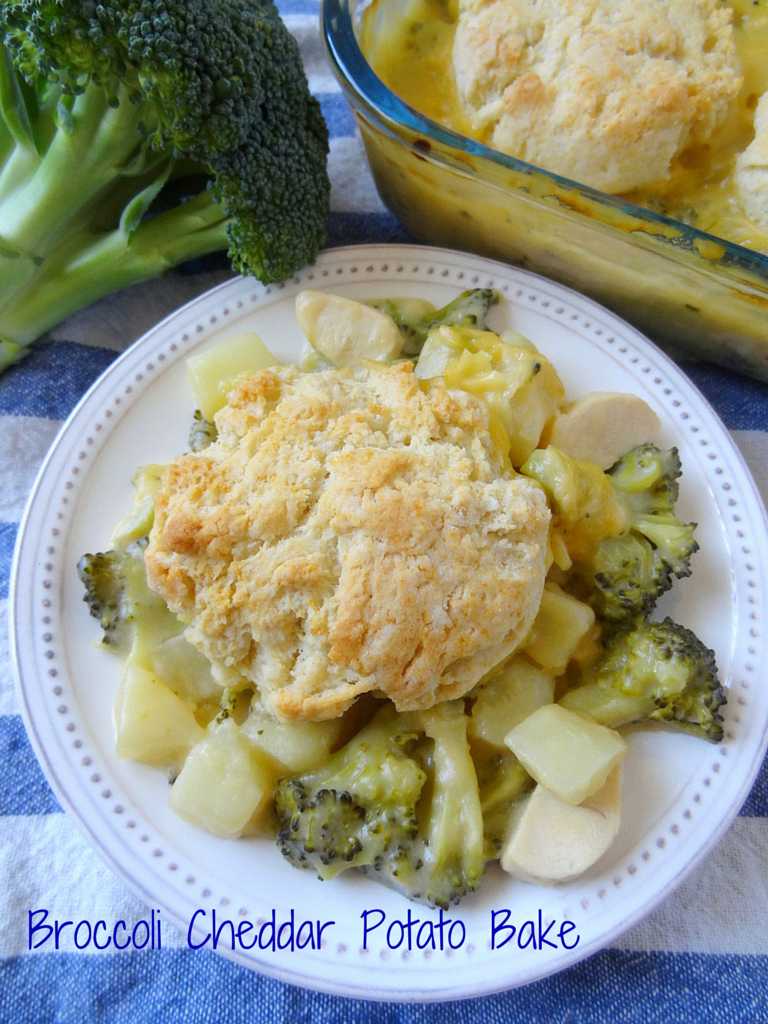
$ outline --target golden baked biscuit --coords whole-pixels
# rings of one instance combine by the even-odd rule
[[[705,145],[726,117],[742,81],[732,33],[730,8],[714,0],[461,0],[452,55],[459,101],[475,131],[484,132],[489,145],[538,166],[610,193],[626,192],[665,180],[676,157],[689,145]]]
[[[736,158],[735,179],[744,208],[748,216],[762,229],[768,230],[768,93],[764,93],[760,99],[756,108],[754,121],[755,131],[754,137],[749,146]]]
[[[219,438],[209,449],[177,459],[166,472],[145,557],[150,584],[189,625],[188,636],[206,654],[221,685],[255,684],[267,709],[283,719],[319,719],[339,716],[361,694],[371,690],[390,697],[400,710],[421,708],[467,692],[487,671],[511,654],[527,633],[539,606],[544,581],[549,512],[543,493],[536,483],[505,471],[489,435],[487,410],[477,399],[461,391],[421,390],[410,363],[389,367],[374,364],[307,375],[288,367],[266,370],[242,384],[216,418]]]

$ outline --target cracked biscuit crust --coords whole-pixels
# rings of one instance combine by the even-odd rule
[[[421,390],[409,363],[393,367],[369,366],[304,374],[290,367],[265,370],[243,384],[216,418],[219,440],[201,453],[184,456],[169,466],[156,505],[155,522],[145,556],[150,584],[189,625],[188,636],[209,657],[220,684],[255,683],[267,708],[283,719],[338,717],[360,694],[371,690],[389,697],[400,710],[420,708],[463,694],[521,643],[538,609],[544,581],[549,509],[538,485],[504,471],[488,433],[488,412],[475,398],[461,391]]]
[[[726,116],[742,82],[732,33],[730,9],[714,0],[461,0],[453,53],[453,64],[460,104],[476,131],[485,133],[488,144],[523,160],[607,192],[622,193],[666,180],[674,158],[690,145],[705,145]]]

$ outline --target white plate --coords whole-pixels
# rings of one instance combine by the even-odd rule
[[[372,246],[332,250],[288,284],[265,287],[238,278],[195,300],[162,322],[114,362],[73,411],[44,463],[22,522],[12,578],[13,645],[20,697],[29,735],[51,785],[99,853],[147,903],[186,932],[197,911],[196,924],[247,920],[261,930],[266,922],[327,922],[322,948],[230,950],[225,940],[218,950],[272,977],[324,991],[365,998],[429,1001],[481,995],[528,983],[564,968],[612,941],[669,893],[724,833],[747,795],[765,751],[768,689],[757,685],[760,669],[768,660],[765,630],[768,554],[765,512],[750,475],[721,422],[685,376],[648,341],[595,303],[545,280],[492,261],[443,250],[403,246]],[[680,447],[684,468],[679,508],[683,517],[698,520],[700,548],[691,579],[680,581],[660,606],[714,647],[729,695],[724,742],[718,746],[671,732],[638,732],[630,738],[621,832],[613,848],[594,869],[574,883],[546,889],[515,882],[493,868],[479,891],[452,910],[441,933],[435,926],[440,916],[360,876],[325,883],[288,865],[270,840],[224,841],[200,834],[167,810],[168,784],[162,772],[115,759],[110,711],[119,673],[116,659],[90,646],[95,634],[74,568],[81,553],[101,548],[131,499],[130,471],[144,461],[162,462],[185,450],[193,403],[186,384],[185,359],[191,353],[242,329],[256,329],[281,360],[295,359],[302,340],[293,313],[293,297],[302,286],[331,290],[355,297],[425,296],[439,305],[473,285],[497,287],[505,299],[491,314],[495,328],[513,327],[528,335],[555,364],[571,396],[594,389],[635,391],[657,409],[662,421],[661,444]],[[542,944],[526,922],[554,923]],[[381,920],[386,915],[363,949],[364,924]],[[517,925],[516,936],[500,928],[491,942],[493,922]],[[574,925],[563,933],[568,950],[556,936],[564,921]],[[404,923],[413,919],[410,948]]]

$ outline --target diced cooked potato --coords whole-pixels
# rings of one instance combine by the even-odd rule
[[[244,332],[228,338],[199,354],[191,356],[187,361],[188,380],[197,406],[205,419],[211,421],[216,412],[224,406],[235,387],[260,371],[278,363],[256,332]]]
[[[429,332],[414,372],[423,380],[437,379],[440,384],[449,388],[461,388],[485,402],[491,414],[491,433],[498,446],[504,448],[513,466],[519,467],[537,446],[543,430],[556,413],[564,397],[564,387],[551,363],[536,350],[518,345],[510,345],[493,332],[474,329],[441,326]]]
[[[249,741],[241,735],[233,719],[229,718],[219,723],[212,723],[205,735],[190,752],[172,788],[169,805],[174,812],[192,824],[224,838],[235,838],[255,828],[270,806],[275,777],[266,764],[258,760]]]
[[[152,669],[181,699],[193,702],[204,701],[221,694],[221,686],[213,678],[210,663],[201,652],[188,641],[184,635],[178,635],[156,645],[151,652]]]
[[[507,735],[505,742],[532,777],[567,803],[575,805],[581,803],[603,786],[609,774],[624,758],[629,748],[618,732],[601,725],[589,718],[555,704],[549,704],[538,709],[526,718]]]
[[[402,334],[392,318],[374,306],[344,297],[307,289],[300,292],[296,298],[296,314],[300,327],[313,348],[336,366],[347,366],[364,359],[389,362],[399,355],[403,342]]]
[[[660,427],[660,420],[654,410],[639,396],[625,393],[595,391],[580,397],[564,406],[542,440],[542,445],[551,444],[574,459],[593,462],[606,471],[624,454],[651,439]]]
[[[501,867],[510,874],[522,880],[545,885],[574,878],[583,873],[605,853],[618,833],[621,816],[621,765],[612,770],[603,786],[580,804],[574,806],[565,802],[540,784],[516,806],[512,813],[511,826],[500,855]]]
[[[536,709],[553,701],[555,682],[553,676],[521,657],[515,657],[504,668],[500,674],[482,685],[477,693],[468,723],[468,734],[471,739],[480,740],[500,749],[506,750],[505,738],[510,731]]]
[[[176,767],[181,764],[192,746],[202,738],[204,732],[197,722],[190,706],[179,698],[157,675],[136,664],[128,662],[124,667],[114,706],[114,721],[116,732],[116,752],[118,757],[159,766]]]
[[[311,770],[325,762],[340,741],[345,726],[342,718],[314,722],[307,721],[283,722],[255,707],[241,725],[241,735],[291,772],[302,772]]]
[[[587,635],[595,621],[595,613],[590,606],[569,595],[553,583],[547,583],[543,592],[540,608],[530,632],[523,646],[524,652],[539,665],[554,676],[562,674],[582,639]]]

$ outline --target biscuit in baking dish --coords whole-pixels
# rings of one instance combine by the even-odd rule
[[[538,610],[544,582],[549,510],[539,485],[505,470],[489,435],[487,409],[469,393],[433,387],[422,391],[409,363],[388,367],[373,364],[309,374],[288,366],[265,370],[241,385],[216,417],[219,439],[203,452],[178,458],[167,470],[156,504],[155,521],[145,555],[149,583],[188,624],[188,637],[206,654],[221,685],[255,684],[267,709],[282,719],[319,719],[339,716],[362,692],[385,694],[401,710],[425,707],[467,692],[486,672],[510,655],[524,638]]]
[[[755,113],[755,135],[749,146],[737,157],[734,178],[747,215],[764,230],[768,230],[768,93],[764,93],[759,101]]]
[[[459,15],[452,53],[459,101],[474,130],[485,133],[488,144],[528,162],[605,191],[619,194],[665,180],[674,159],[688,146],[705,145],[726,117],[742,81],[732,33],[730,8],[714,0],[459,0]]]

